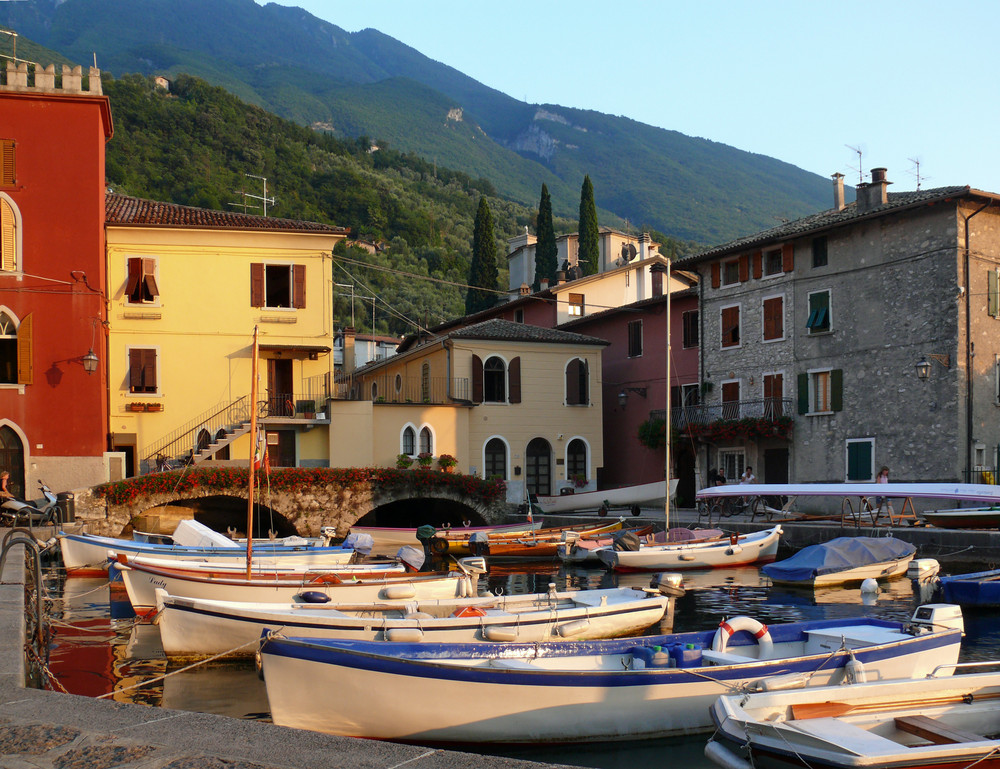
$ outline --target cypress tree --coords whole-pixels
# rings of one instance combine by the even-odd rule
[[[466,298],[466,313],[471,314],[492,307],[496,301],[495,292],[498,288],[497,252],[493,218],[485,197],[481,196],[475,222],[473,241],[473,250],[469,276],[469,287]],[[476,289],[489,289],[484,291]]]
[[[578,228],[579,237],[578,244],[578,264],[582,275],[592,275],[598,273],[599,257],[599,230],[593,186],[588,174],[584,180],[581,192],[580,208]]]
[[[554,285],[556,273],[558,269],[558,250],[554,228],[550,195],[544,182],[541,188],[541,195],[537,219],[537,239],[535,253],[535,276],[534,291],[540,290],[540,279],[548,278],[549,285]]]

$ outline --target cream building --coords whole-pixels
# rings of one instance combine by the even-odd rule
[[[327,466],[327,429],[313,429],[330,424],[324,409],[333,381],[332,331],[332,250],[348,231],[329,225],[193,208],[109,194],[106,201],[108,321],[109,433],[112,450],[125,453],[129,475],[154,469],[160,454],[175,466],[193,457],[247,462],[251,442],[247,434],[250,405],[253,327],[259,328],[258,412],[266,430],[272,466]]]

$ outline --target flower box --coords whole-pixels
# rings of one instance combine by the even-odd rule
[[[127,404],[127,410],[130,412],[141,412],[145,411],[145,404],[141,403],[134,402]]]
[[[163,410],[163,404],[159,403],[148,403],[144,405],[147,412],[159,412]]]

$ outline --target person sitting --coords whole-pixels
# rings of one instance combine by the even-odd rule
[[[0,472],[0,503],[15,498],[9,489],[10,477],[10,473],[5,470]]]
[[[741,484],[755,483],[756,479],[753,473],[752,467],[748,465],[745,470],[740,479]]]

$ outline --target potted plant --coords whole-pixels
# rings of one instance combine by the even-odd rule
[[[438,457],[438,465],[443,472],[451,473],[458,462],[454,456],[447,454],[443,454]]]
[[[127,405],[127,410],[131,412],[141,412],[145,410],[145,404],[138,402],[132,402]]]
[[[145,406],[145,410],[148,412],[157,412],[162,411],[163,407],[163,403],[147,403]]]
[[[315,400],[304,400],[299,403],[300,410],[303,414],[304,418],[309,419],[315,419]]]
[[[585,487],[588,483],[587,478],[582,474],[574,474],[571,480],[576,488],[581,488]]]
[[[397,455],[396,462],[396,469],[408,469],[412,466],[414,459],[409,455],[405,453],[401,453]]]
[[[428,452],[422,452],[417,455],[417,463],[421,469],[428,469],[433,464],[434,458],[432,454]]]

